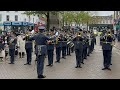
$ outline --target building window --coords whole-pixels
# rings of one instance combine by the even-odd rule
[[[109,24],[109,20],[110,19],[106,20],[106,23]]]
[[[18,15],[15,15],[15,21],[18,21]]]
[[[112,20],[109,20],[109,23],[112,24]]]
[[[9,21],[10,19],[9,15],[6,15],[6,21]]]
[[[0,21],[2,21],[2,14],[0,14]]]
[[[103,21],[103,25],[105,23],[104,19]]]
[[[24,18],[25,23],[26,22],[26,18]]]

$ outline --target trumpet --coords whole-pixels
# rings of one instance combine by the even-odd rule
[[[49,40],[48,39],[47,44],[54,44],[54,40]]]
[[[13,43],[14,39],[12,38],[9,42],[11,45]]]
[[[57,36],[56,38],[56,44],[58,44],[58,40],[59,40]]]

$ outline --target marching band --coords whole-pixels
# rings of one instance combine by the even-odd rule
[[[25,65],[31,65],[32,57],[32,52],[35,51],[36,58],[37,64],[38,65],[37,68],[38,78],[44,78],[43,73],[43,67],[44,57],[47,56],[48,56],[48,65],[46,66],[53,66],[54,56],[54,52],[55,50],[56,58],[56,63],[60,63],[61,56],[64,59],[68,58],[67,57],[67,55],[70,55],[71,57],[71,52],[72,54],[75,50],[76,60],[76,67],[74,68],[82,68],[81,65],[81,63],[84,64],[84,59],[88,59],[87,58],[94,49],[94,44],[95,46],[96,39],[95,35],[91,32],[84,31],[80,29],[77,33],[76,31],[76,35],[72,34],[73,33],[60,32],[56,32],[53,30],[52,30],[45,35],[45,34],[43,31],[42,34],[36,33],[30,33],[30,31],[28,31],[24,36],[23,33],[17,36],[16,35],[12,33],[8,36],[9,38],[10,39],[6,41],[8,41],[7,44],[9,47],[10,63],[8,64],[14,64],[15,50],[17,46],[18,50],[19,54],[18,54],[20,58],[24,58],[25,54],[27,55],[27,61]],[[1,42],[2,42],[0,39],[0,52],[2,51],[2,47]],[[44,52],[44,56],[42,58],[43,53]],[[43,61],[38,61],[42,59]],[[44,49],[42,46],[44,46],[45,45]],[[33,46],[34,44],[34,48],[33,50]],[[48,41],[45,43],[43,42]],[[34,40],[36,41],[31,41]],[[4,43],[3,46],[5,45]],[[43,49],[44,51],[42,51]],[[26,50],[26,54],[25,52]],[[5,41],[4,42],[5,44]],[[39,69],[40,68],[42,69]]]

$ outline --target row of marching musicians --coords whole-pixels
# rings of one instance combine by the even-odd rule
[[[72,53],[75,49],[76,59],[76,68],[79,67],[81,67],[81,63],[85,64],[84,63],[84,59],[87,59],[87,57],[94,49],[95,37],[93,33],[88,33],[84,31],[81,31],[79,32],[75,35],[64,34],[54,35],[53,31],[51,31],[49,35],[44,35],[44,29],[46,28],[41,26],[38,33],[32,36],[26,34],[26,36],[22,35],[20,38],[23,40],[25,40],[25,48],[27,56],[27,61],[25,65],[31,65],[32,57],[32,46],[33,48],[32,42],[34,39],[35,43],[35,51],[37,64],[37,68],[38,78],[44,78],[45,76],[43,74],[44,63],[46,52],[48,56],[48,65],[46,66],[51,66],[53,65],[53,61],[54,45],[56,49],[56,62],[58,62],[59,63],[61,58],[60,58],[62,54],[62,58],[66,59],[66,51],[69,56],[72,50]],[[16,41],[18,42],[20,40],[16,40],[19,38],[16,38],[12,33],[9,40],[9,50],[10,60],[10,64],[14,64],[14,55],[15,51]],[[17,46],[20,50],[22,48],[20,44]],[[23,42],[22,45],[23,47]],[[89,34],[91,35],[88,35]]]
[[[37,65],[37,70],[38,78],[45,78],[45,76],[43,74],[44,62],[46,54],[48,55],[48,65],[46,66],[52,66],[53,64],[54,49],[54,45],[56,49],[56,63],[60,63],[61,56],[62,54],[62,58],[66,59],[66,52],[67,50],[67,55],[71,55],[70,53],[75,50],[76,58],[76,68],[81,67],[81,63],[85,64],[84,63],[84,59],[87,59],[87,55],[88,57],[93,50],[94,50],[94,46],[96,39],[94,34],[92,33],[88,33],[84,31],[77,32],[77,34],[76,35],[64,34],[60,33],[59,35],[54,35],[54,32],[52,31],[50,31],[50,33],[46,35],[43,34],[45,27],[40,26],[42,27],[39,28],[39,32],[35,35],[29,38],[28,42],[34,40],[35,42],[35,50]],[[27,58],[30,58],[29,54],[28,56],[27,54]],[[28,64],[27,62],[26,64]],[[29,62],[29,59],[28,60]]]
[[[88,33],[85,31],[78,32],[77,34],[73,36],[73,35],[66,33],[68,34],[60,34],[57,36],[54,35],[53,31],[51,31],[47,36],[49,37],[51,42],[47,43],[47,47],[48,61],[48,65],[46,66],[53,66],[53,61],[54,51],[54,47],[55,45],[56,53],[56,63],[60,63],[61,55],[63,59],[66,59],[66,56],[69,55],[71,56],[71,52],[75,51],[77,64],[76,66],[77,67],[75,68],[80,67],[80,63],[84,64],[84,59],[87,59],[87,55],[88,57],[92,52],[94,49],[94,45],[96,41],[95,35],[92,33]],[[82,38],[82,42],[81,40]]]
[[[76,67],[74,68],[82,68],[81,65],[81,63],[84,64],[84,59],[87,59],[87,56],[91,56],[90,55],[94,49],[94,45],[96,44],[96,37],[93,32],[86,33],[88,32],[85,31],[80,31],[82,32],[78,32],[75,38],[73,38],[73,40],[75,47],[76,62]]]
[[[60,63],[61,52],[62,50],[62,58],[66,59],[66,51],[68,51],[68,55],[70,55],[71,49],[73,52],[73,48],[74,48],[76,56],[76,68],[81,67],[81,63],[85,64],[84,63],[84,59],[87,59],[87,55],[88,57],[92,52],[94,49],[94,45],[96,41],[95,35],[92,33],[87,33],[86,31],[82,31],[81,29],[81,31],[76,34],[78,35],[72,36],[73,35],[59,34],[58,36],[54,36],[53,32],[51,31],[52,32],[48,35],[47,36],[43,34],[44,28],[45,27],[40,27],[40,31],[37,35],[33,36],[30,40],[35,40],[36,44],[36,52],[37,68],[38,78],[45,78],[45,76],[43,76],[43,72],[44,62],[43,64],[45,57],[44,59],[45,55],[45,51],[47,52],[48,56],[48,65],[46,66],[52,66],[53,64],[53,58],[54,46],[55,44],[56,52],[56,62]],[[47,41],[47,44],[44,43]],[[45,48],[46,46],[46,50]]]

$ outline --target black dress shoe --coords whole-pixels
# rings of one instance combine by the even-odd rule
[[[83,62],[80,63],[85,64]]]
[[[54,65],[52,64],[49,66],[52,67]]]
[[[39,75],[38,78],[45,78],[47,76],[41,75]]]
[[[77,68],[78,68],[78,66],[74,67]]]
[[[82,68],[80,65],[77,67]]]
[[[111,71],[111,69],[109,68],[106,69]]]
[[[60,63],[60,61],[57,62]]]
[[[55,63],[58,63],[58,61],[55,61]]]
[[[55,61],[55,63],[60,63],[60,61]]]
[[[111,63],[110,65],[112,65]]]
[[[63,57],[61,58],[65,59],[67,58]]]
[[[28,65],[28,63],[27,63],[23,65]]]
[[[27,64],[30,65],[31,65],[31,63]]]
[[[101,70],[106,70],[108,68],[104,68]]]
[[[11,64],[13,63],[9,63],[7,64]]]
[[[47,66],[51,66],[51,64],[47,64],[49,65],[45,65]]]

